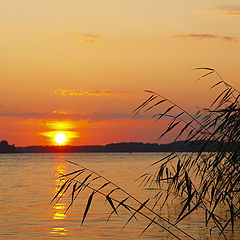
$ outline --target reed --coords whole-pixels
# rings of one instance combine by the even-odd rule
[[[239,91],[223,80],[219,74],[212,68],[195,68],[207,72],[199,78],[204,78],[212,74],[216,74],[218,81],[211,87],[219,91],[209,108],[199,109],[194,116],[169,99],[153,91],[147,91],[151,96],[132,112],[136,115],[154,110],[158,112],[152,115],[156,122],[163,118],[169,118],[169,123],[165,131],[161,134],[160,138],[172,132],[176,133],[174,141],[182,140],[183,144],[191,144],[193,152],[172,152],[152,164],[156,170],[154,174],[146,173],[140,177],[143,187],[157,191],[154,207],[150,209],[148,205],[149,199],[144,202],[140,202],[133,196],[122,188],[103,176],[91,170],[74,163],[80,169],[59,177],[65,180],[65,182],[54,197],[52,203],[60,200],[65,192],[69,191],[71,195],[71,201],[67,210],[71,207],[76,198],[86,189],[91,190],[84,212],[82,222],[83,223],[87,215],[94,196],[100,194],[112,210],[108,220],[114,214],[118,214],[120,208],[125,209],[129,214],[129,218],[123,227],[139,214],[150,222],[142,232],[143,234],[153,223],[166,231],[177,239],[181,239],[179,234],[186,239],[195,239],[178,227],[178,223],[182,221],[188,216],[199,210],[205,211],[205,224],[211,231],[218,229],[218,236],[227,239],[226,230],[234,231],[240,215],[240,116]],[[173,221],[166,219],[154,208],[158,205],[161,209],[170,201],[181,200],[179,216]],[[121,199],[114,197],[114,192],[121,192]],[[225,208],[228,214],[220,215],[219,210]],[[210,145],[214,150],[208,151]],[[130,200],[134,202],[134,208]]]

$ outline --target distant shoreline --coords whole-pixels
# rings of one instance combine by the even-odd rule
[[[118,152],[122,153],[124,152],[128,153],[137,152],[196,152],[200,149],[204,142],[199,142],[199,144],[193,144],[190,142],[187,143],[183,141],[178,141],[173,143],[163,144],[152,143],[132,142],[127,142],[113,143],[105,145],[97,145],[75,146],[66,145],[64,146],[36,146],[16,147],[13,145],[8,145],[6,141],[2,141],[4,146],[0,146],[0,153],[105,153]],[[205,147],[205,151],[210,152],[214,152],[217,148],[217,144],[213,142],[207,144],[207,147]]]

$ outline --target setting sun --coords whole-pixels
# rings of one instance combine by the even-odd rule
[[[55,142],[59,144],[64,144],[66,142],[67,138],[65,133],[60,132],[56,134],[55,137]]]

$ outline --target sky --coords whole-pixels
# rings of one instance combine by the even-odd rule
[[[67,144],[78,145],[106,144],[113,142],[131,141],[144,142],[159,142],[158,137],[166,125],[166,119],[156,122],[151,117],[151,112],[134,117],[132,111],[150,96],[145,90],[151,90],[167,97],[192,113],[197,107],[206,107],[216,94],[210,88],[218,79],[215,74],[196,82],[196,79],[205,72],[191,70],[197,67],[210,67],[216,69],[227,82],[239,89],[240,85],[239,77],[240,43],[240,0],[204,0],[200,1],[184,0],[100,0],[57,0],[0,0],[0,83],[0,137],[17,146],[44,145],[56,144],[53,139],[56,132],[64,132],[67,136]],[[165,137],[161,142],[170,142],[172,137]]]

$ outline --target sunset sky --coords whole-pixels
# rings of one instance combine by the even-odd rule
[[[240,85],[240,0],[204,0],[200,1],[184,0],[90,0],[86,1],[78,0],[0,0],[0,50],[1,54],[0,59],[0,138],[18,146],[54,144],[53,135],[57,132],[67,132],[68,144],[75,145],[105,144],[113,142],[130,141],[156,142],[159,135],[165,124],[164,120],[157,123],[148,115],[133,118],[132,111],[150,95],[143,90],[149,89],[168,97],[190,111],[194,111],[195,106],[204,107],[208,105],[214,94],[209,88],[217,79],[215,75],[197,82],[197,78],[205,72],[192,71],[193,68],[206,66],[216,69],[224,79],[239,89]],[[167,138],[161,142],[171,140]]]

